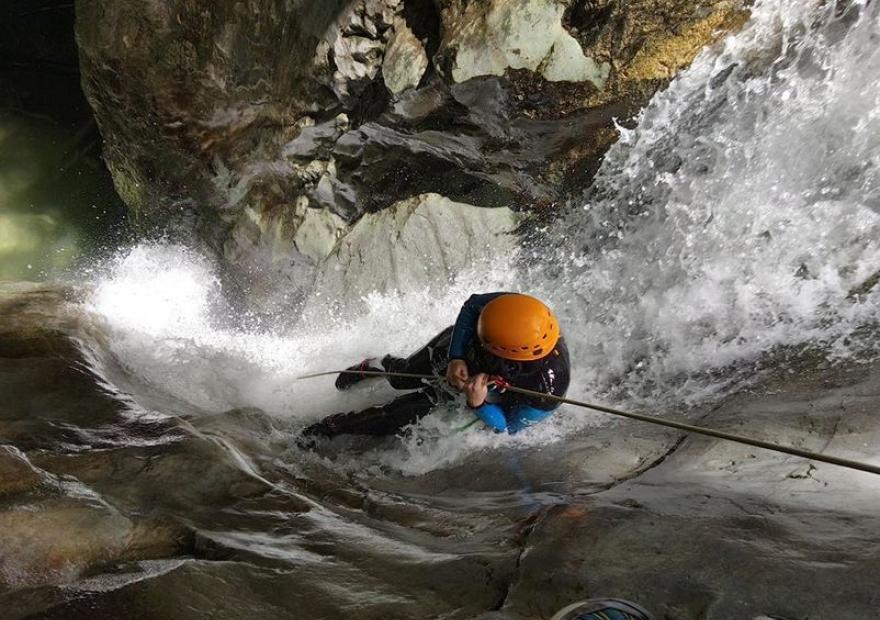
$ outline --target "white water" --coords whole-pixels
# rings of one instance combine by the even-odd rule
[[[121,256],[98,280],[88,307],[105,342],[93,355],[99,372],[144,408],[163,410],[172,399],[178,413],[210,413],[255,406],[271,414],[307,421],[391,397],[383,388],[334,392],[331,379],[293,382],[298,375],[347,365],[367,355],[409,352],[453,320],[460,304],[473,290],[526,289],[548,298],[559,313],[574,357],[573,397],[610,398],[632,406],[668,407],[705,400],[730,389],[741,374],[721,370],[733,364],[748,364],[777,345],[822,344],[836,357],[853,356],[846,339],[855,329],[878,319],[878,296],[872,292],[853,303],[847,293],[880,268],[880,197],[880,22],[875,2],[854,26],[834,20],[830,10],[808,2],[772,0],[756,4],[750,25],[715,50],[708,50],[644,111],[636,130],[626,131],[605,162],[590,196],[550,235],[562,249],[557,253],[537,252],[534,264],[522,272],[503,264],[461,275],[440,295],[426,291],[370,298],[348,315],[291,331],[241,327],[249,322],[229,314],[211,265],[192,251],[164,244],[144,244]],[[449,465],[478,450],[506,445],[535,445],[558,440],[601,418],[568,411],[518,437],[496,436],[476,428],[457,436],[450,431],[468,420],[463,412],[449,411],[426,419],[412,438],[395,446],[362,455],[361,462],[417,473]],[[112,371],[111,358],[124,367],[124,373]]]
[[[549,270],[561,272],[553,301],[580,330],[578,341],[579,377],[595,391],[652,404],[696,401],[722,389],[733,375],[708,379],[705,372],[755,359],[775,346],[820,343],[842,358],[851,355],[845,339],[857,327],[877,319],[877,296],[874,292],[853,304],[846,295],[880,268],[880,73],[880,23],[877,2],[864,9],[861,20],[851,28],[833,15],[834,3],[775,1],[757,2],[750,24],[716,51],[706,52],[643,112],[636,130],[622,132],[621,140],[609,153],[586,203],[570,215],[562,231],[567,244]],[[588,246],[586,254],[571,250],[576,243]]]

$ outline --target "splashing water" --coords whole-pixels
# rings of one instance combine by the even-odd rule
[[[159,243],[145,243],[119,255],[104,276],[100,277],[88,302],[87,312],[93,319],[93,330],[101,336],[85,346],[94,369],[110,388],[132,397],[136,412],[202,415],[254,407],[276,417],[290,419],[295,433],[306,423],[339,411],[356,410],[400,395],[379,381],[367,389],[341,393],[332,388],[333,377],[296,381],[299,375],[343,367],[365,357],[386,354],[407,355],[454,320],[459,306],[471,291],[511,287],[511,268],[483,264],[478,270],[462,274],[439,295],[431,288],[393,295],[369,295],[358,310],[340,317],[326,316],[321,323],[300,324],[295,330],[246,329],[247,317],[235,317],[222,298],[219,281],[211,264],[198,253],[183,247]],[[350,469],[362,469],[364,462],[416,475],[450,463],[471,451],[500,445],[504,438],[481,432],[457,433],[453,430],[471,420],[462,407],[450,406],[427,419],[405,443],[364,453],[361,459],[348,462]],[[561,436],[557,428],[549,428],[540,436],[547,440]]]
[[[271,414],[308,420],[390,398],[390,392],[379,388],[337,394],[328,380],[293,383],[299,374],[345,366],[370,354],[406,354],[452,321],[461,303],[473,290],[528,289],[549,299],[560,315],[573,355],[575,397],[615,399],[631,406],[663,407],[698,402],[731,387],[740,377],[729,369],[782,346],[821,345],[837,358],[854,355],[848,339],[855,330],[878,320],[878,295],[864,285],[880,267],[880,133],[880,24],[878,3],[853,3],[843,12],[812,2],[759,1],[745,30],[704,53],[643,111],[636,130],[621,129],[621,141],[611,149],[586,199],[549,232],[554,253],[537,252],[538,264],[518,271],[503,265],[459,275],[447,288],[368,297],[359,311],[293,330],[245,329],[224,303],[211,265],[193,252],[176,246],[144,244],[121,256],[97,285],[88,307],[105,336],[103,349],[92,356],[99,371],[121,390],[134,394],[140,406],[162,410],[172,399],[178,412],[217,412],[239,407],[258,407]],[[423,421],[408,441],[370,456],[376,462],[413,474],[448,465],[469,452],[506,443],[529,445],[558,440],[596,418],[559,415],[516,438],[475,431],[450,439],[449,428],[464,420],[451,410]],[[110,359],[126,371],[113,375]]]
[[[569,242],[548,270],[559,284],[548,294],[577,329],[578,377],[587,390],[652,404],[696,401],[729,385],[733,375],[707,377],[706,372],[753,359],[779,345],[821,344],[838,356],[848,356],[847,338],[855,329],[877,318],[877,294],[849,295],[880,269],[880,219],[871,208],[880,211],[880,75],[874,70],[880,60],[878,6],[855,3],[840,15],[832,5],[772,1],[756,3],[750,24],[716,51],[706,52],[643,111],[637,129],[623,132],[619,143],[611,149],[584,204],[572,212],[556,233]],[[583,244],[572,253],[572,242]]]
[[[363,300],[363,307],[342,317],[325,316],[321,321],[300,325],[294,330],[240,327],[250,322],[246,316],[236,317],[223,300],[219,280],[212,265],[198,253],[184,247],[159,243],[146,243],[121,253],[105,275],[98,280],[86,308],[95,321],[95,332],[103,334],[103,350],[90,352],[97,371],[119,389],[138,395],[139,405],[161,411],[169,406],[182,413],[214,413],[236,408],[257,407],[273,415],[310,421],[331,413],[386,400],[394,393],[389,388],[340,394],[332,388],[332,377],[298,382],[294,379],[303,374],[344,367],[363,357],[386,354],[407,355],[454,320],[458,307],[474,287],[487,289],[510,286],[510,270],[485,265],[475,272],[463,274],[440,295],[428,288],[395,295],[370,295]],[[144,398],[147,388],[170,400]]]

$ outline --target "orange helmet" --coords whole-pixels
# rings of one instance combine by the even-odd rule
[[[550,353],[556,345],[560,336],[558,321],[550,309],[538,299],[524,294],[504,294],[492,300],[483,308],[478,321],[477,331],[484,348],[501,358],[518,361],[536,360],[544,357]]]

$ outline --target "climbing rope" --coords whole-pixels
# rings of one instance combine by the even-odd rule
[[[440,376],[408,373],[354,369],[347,369],[338,371],[327,371],[304,375],[295,378],[295,380],[300,380],[340,374],[355,374],[367,376],[372,376],[389,377],[389,376],[421,379],[429,381],[436,381],[442,378]]]
[[[629,412],[605,406],[534,391],[510,385],[507,381],[499,377],[493,377],[490,384],[500,392],[507,391],[601,412],[647,423],[742,444],[860,471],[880,475],[880,466],[834,456],[822,454],[723,431],[697,426],[653,416]],[[383,371],[354,370],[329,371],[299,376],[296,380],[347,373],[386,377],[391,376],[422,379],[429,382],[440,380],[439,376],[408,373],[399,373]],[[459,430],[463,430],[472,425],[475,421]]]

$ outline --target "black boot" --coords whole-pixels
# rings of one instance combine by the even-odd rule
[[[340,373],[335,382],[335,387],[339,390],[346,390],[358,383],[367,379],[376,378],[377,375],[367,374],[362,371],[380,372],[384,371],[378,361],[373,358],[368,358],[359,363],[348,368],[346,372]]]
[[[339,421],[343,420],[347,414],[341,413],[327,417],[319,422],[307,426],[301,433],[296,442],[300,448],[307,449],[315,449],[319,439],[330,439],[341,433],[337,427]]]
[[[406,394],[385,405],[369,407],[361,411],[355,412],[337,413],[307,427],[302,431],[301,438],[331,438],[342,434],[370,436],[388,436],[397,434],[405,427],[416,422],[431,412],[438,402],[444,402],[442,396],[438,398],[437,392],[428,388]]]

